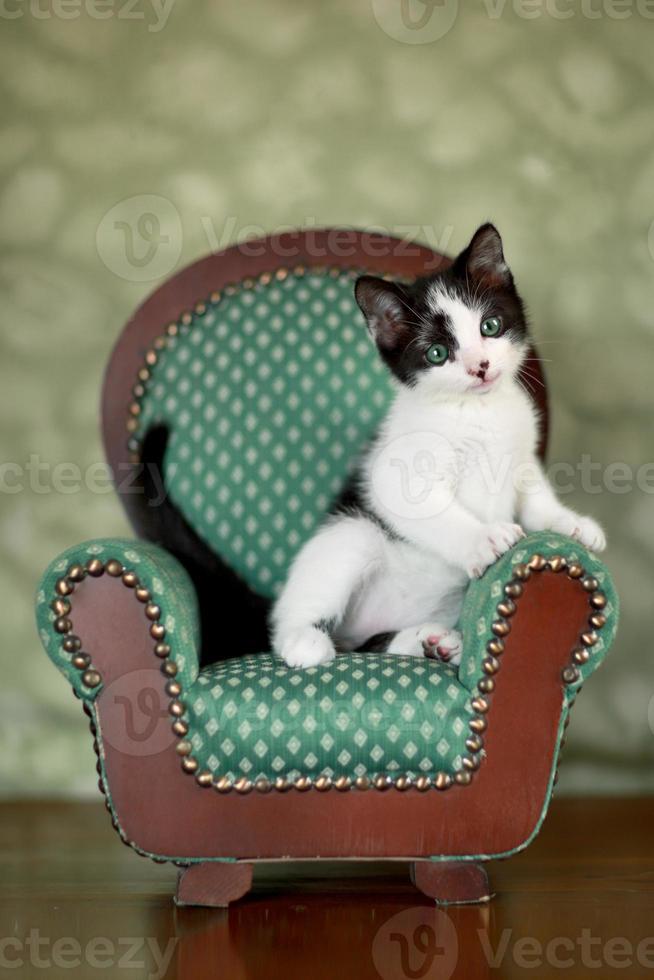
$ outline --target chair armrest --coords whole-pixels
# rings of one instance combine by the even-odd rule
[[[542,571],[556,571],[570,579],[570,588],[585,588],[588,594],[588,619],[586,640],[591,642],[587,659],[582,652],[570,662],[571,671],[565,678],[566,697],[571,701],[587,677],[598,667],[608,652],[617,629],[619,606],[614,584],[607,569],[597,557],[572,539],[552,532],[539,532],[528,535],[485,571],[481,578],[471,582],[466,595],[458,627],[463,635],[463,652],[458,678],[472,693],[479,693],[479,682],[493,671],[484,670],[484,663],[493,652],[488,645],[503,638],[495,631],[510,628],[512,603],[520,601],[518,595],[512,599],[511,592],[527,587],[528,578]],[[524,650],[524,667],[529,670],[529,649]],[[550,612],[554,633],[557,611],[554,607]],[[598,627],[589,621],[595,615]],[[580,647],[584,646],[580,633]]]
[[[156,658],[149,652],[149,661],[141,663],[143,652],[132,653],[133,618],[125,615],[136,607],[149,650],[160,644],[159,656],[175,662],[177,679],[187,688],[198,675],[200,633],[197,600],[191,580],[179,562],[162,548],[148,542],[114,538],[89,541],[69,548],[51,563],[42,577],[36,596],[36,615],[40,638],[49,657],[64,675],[78,695],[86,701],[93,701],[106,681],[141,667],[151,667]],[[95,615],[104,632],[103,643],[93,641]],[[84,622],[84,631],[77,635],[79,621]],[[107,631],[114,635],[114,642],[107,642]]]

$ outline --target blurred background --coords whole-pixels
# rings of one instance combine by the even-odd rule
[[[653,466],[654,270],[653,11],[643,1],[589,0],[582,10],[571,2],[372,0],[205,2],[186,0],[118,0],[110,8],[98,0],[7,0],[0,13],[2,128],[0,143],[1,344],[0,591],[3,596],[0,705],[0,791],[6,795],[95,793],[95,761],[81,708],[40,648],[33,622],[33,594],[44,565],[62,548],[92,536],[130,533],[116,499],[97,477],[102,459],[97,410],[103,366],[124,322],[138,303],[169,274],[209,251],[287,226],[336,225],[374,226],[452,252],[461,248],[481,221],[492,218],[503,235],[508,259],[530,308],[536,341],[546,362],[552,404],[551,460],[578,466],[583,453],[590,458],[592,479],[576,476],[566,502],[604,522],[610,540],[606,557],[622,597],[622,623],[614,653],[577,702],[562,766],[561,792],[652,792],[654,786],[654,661],[651,655],[654,551]]]

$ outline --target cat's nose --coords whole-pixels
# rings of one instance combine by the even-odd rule
[[[489,360],[484,360],[480,361],[477,368],[468,368],[467,371],[468,374],[473,377],[477,377],[483,380],[487,371],[489,367]]]

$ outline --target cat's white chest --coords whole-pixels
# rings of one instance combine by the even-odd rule
[[[456,439],[457,471],[456,497],[463,506],[485,523],[495,520],[512,520],[515,515],[520,466],[528,455],[528,446],[534,441],[531,437],[531,416],[518,401],[512,403],[508,400],[497,404],[473,406],[481,410],[468,418],[460,419]]]
[[[521,469],[534,452],[537,435],[536,419],[531,403],[516,384],[500,392],[474,398],[439,402],[435,405],[417,405],[409,399],[400,398],[394,407],[386,435],[392,445],[403,435],[411,442],[412,434],[422,430],[431,435],[431,468],[434,478],[450,488],[452,497],[482,522],[500,520],[513,521],[516,509]]]

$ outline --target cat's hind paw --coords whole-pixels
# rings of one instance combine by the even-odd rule
[[[459,666],[462,654],[462,638],[460,633],[454,630],[449,630],[442,635],[432,634],[428,635],[422,642],[424,655],[429,659],[439,660],[453,666]]]

